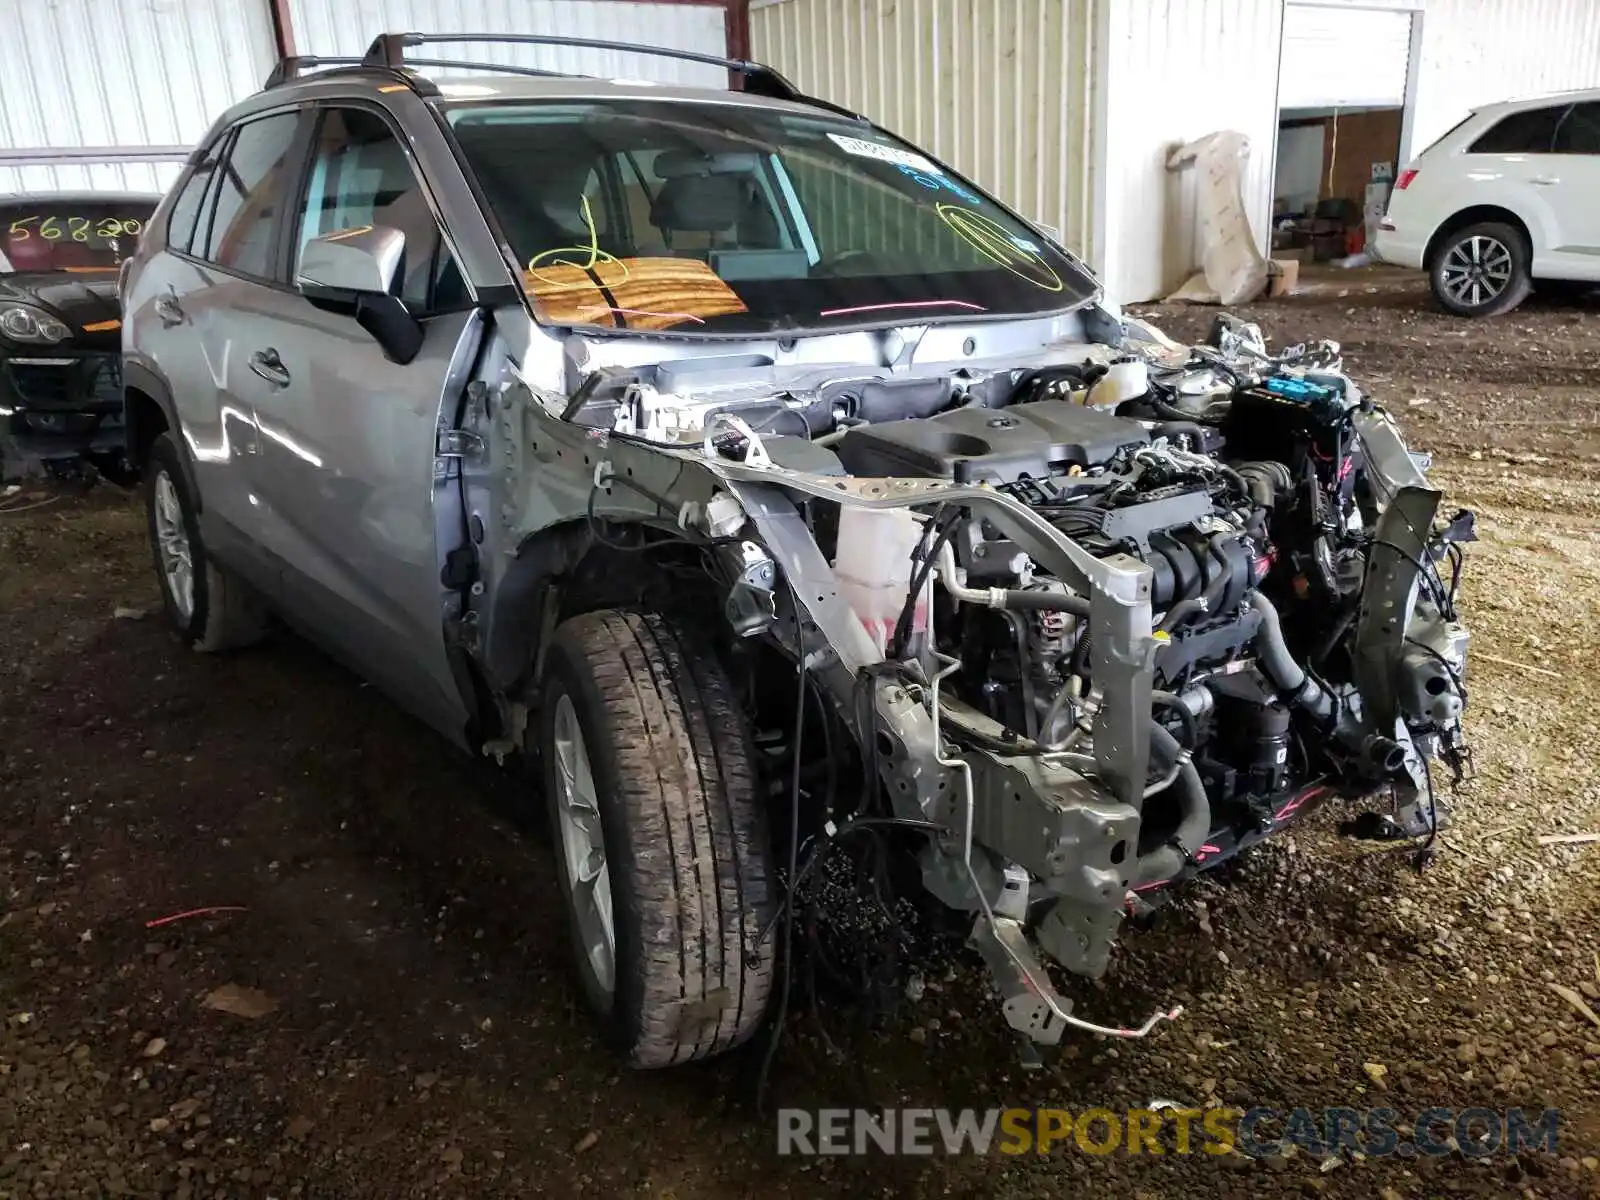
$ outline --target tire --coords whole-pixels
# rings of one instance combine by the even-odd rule
[[[775,940],[766,934],[777,904],[772,848],[747,731],[731,687],[716,660],[658,614],[607,609],[569,619],[557,629],[548,653],[539,706],[538,744],[561,890],[584,991],[608,1044],[633,1068],[657,1068],[712,1057],[746,1041],[764,1022],[774,987]],[[611,914],[612,965],[608,979],[594,915],[604,906]],[[603,849],[603,862],[595,869],[594,846]]]
[[[1531,251],[1523,231],[1502,222],[1483,222],[1457,230],[1441,241],[1434,251],[1429,262],[1430,283],[1436,300],[1445,310],[1459,316],[1482,317],[1501,315],[1519,306],[1532,291]]]
[[[183,641],[198,652],[213,653],[244,647],[259,641],[266,631],[266,617],[258,598],[244,583],[210,560],[201,541],[196,511],[176,444],[168,433],[154,440],[146,462],[144,491],[148,534],[166,616]],[[188,589],[169,567],[169,553],[188,555]],[[174,536],[181,527],[182,539]]]

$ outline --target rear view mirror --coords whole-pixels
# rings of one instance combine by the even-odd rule
[[[297,290],[312,304],[327,311],[351,315],[372,336],[391,359],[402,364],[410,362],[422,348],[423,328],[392,291],[404,262],[405,236],[399,230],[384,226],[363,226],[331,232],[311,239],[302,250],[296,281]]]

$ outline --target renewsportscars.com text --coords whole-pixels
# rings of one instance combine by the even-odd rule
[[[1318,1157],[1348,1149],[1370,1157],[1444,1156],[1457,1151],[1467,1157],[1558,1149],[1560,1111],[1431,1108],[1407,1115],[1388,1108],[1188,1109],[1174,1107],[1123,1110],[1041,1108],[990,1109],[778,1109],[777,1146],[779,1155],[929,1155],[1048,1154],[1062,1148],[1090,1154],[1242,1154],[1256,1158],[1277,1155],[1289,1146]]]

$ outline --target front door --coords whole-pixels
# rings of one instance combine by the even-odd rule
[[[459,275],[407,154],[386,119],[372,108],[330,107],[318,113],[310,167],[291,219],[291,278],[304,243],[320,234],[367,225],[392,226],[407,236],[395,291],[426,328],[423,349],[408,365],[393,363],[354,318],[321,311],[292,289],[273,292],[265,302],[272,312],[237,359],[257,382],[252,403],[260,450],[251,462],[251,489],[259,508],[263,539],[283,566],[279,605],[290,618],[429,723],[460,736],[466,712],[447,662],[442,632],[440,567],[434,513],[436,443],[443,403],[453,412],[476,347],[469,344],[478,328]]]

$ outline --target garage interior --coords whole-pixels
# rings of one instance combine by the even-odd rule
[[[1274,160],[1271,250],[1275,257],[1291,257],[1300,262],[1326,262],[1363,253],[1385,212],[1393,182],[1407,158],[1408,98],[1417,81],[1412,70],[1413,45],[1420,51],[1422,15],[1418,12],[1328,7],[1291,3],[1285,8],[1278,97],[1279,115]]]
[[[705,0],[0,0],[0,195],[164,193],[218,113],[255,91],[284,54],[357,55],[383,30],[483,30],[631,41],[770,62],[811,93],[869,116],[986,188],[1093,266],[1123,309],[1185,342],[1203,339],[1219,308],[1161,302],[1200,261],[1195,187],[1165,167],[1172,147],[1220,129],[1251,139],[1242,196],[1260,252],[1301,262],[1300,291],[1236,307],[1278,347],[1327,337],[1343,343],[1347,367],[1431,460],[1448,506],[1479,512],[1462,601],[1475,627],[1468,718],[1477,753],[1432,866],[1338,836],[1338,814],[1322,810],[1126,933],[1107,979],[1062,985],[1082,1004],[1130,1023],[1175,998],[1185,1015],[1141,1042],[1086,1037],[1026,1072],[969,955],[934,961],[872,1013],[797,1001],[760,1110],[753,1100],[764,1045],[675,1074],[620,1071],[586,1024],[551,876],[555,854],[521,776],[452,750],[355,676],[288,632],[239,657],[198,657],[165,632],[138,490],[0,452],[0,996],[0,1195],[217,1197],[931,1195],[1262,1196],[1579,1199],[1600,1194],[1600,767],[1582,739],[1600,698],[1591,652],[1600,630],[1600,304],[1539,295],[1510,317],[1472,322],[1438,311],[1419,272],[1330,262],[1361,256],[1399,170],[1476,105],[1521,94],[1600,85],[1600,5],[1590,0]],[[774,1107],[1057,1107],[1118,1113],[1165,1103],[1195,1109],[1393,1109],[1408,1126],[1426,1109],[1561,1111],[1559,1144],[1513,1153],[1444,1134],[1441,1153],[1407,1160],[1337,1147],[1271,1157],[1130,1152],[792,1158],[775,1153]],[[722,89],[725,71],[596,50],[509,47],[486,52],[533,68]]]

